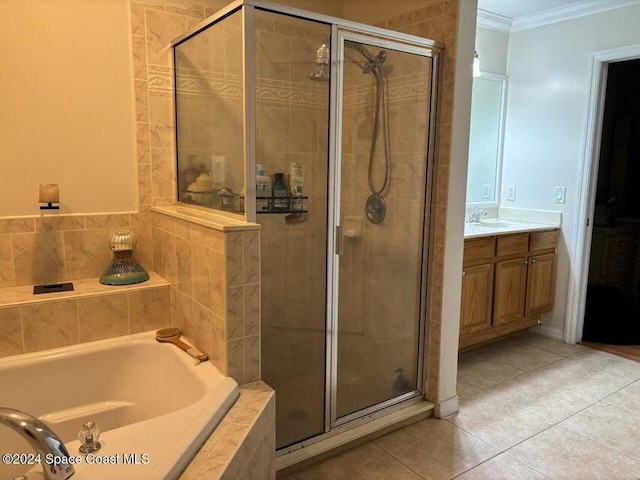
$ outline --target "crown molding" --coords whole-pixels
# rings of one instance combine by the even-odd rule
[[[487,11],[486,10],[478,9],[477,16],[477,24],[478,26],[502,32],[509,33],[512,28],[512,19],[508,17]]]
[[[640,3],[640,0],[589,0],[582,2],[546,10],[534,14],[517,17],[513,21],[510,31],[519,31],[559,22],[590,15],[607,11]]]

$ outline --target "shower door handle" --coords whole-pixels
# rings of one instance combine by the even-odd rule
[[[342,255],[343,251],[343,240],[342,229],[341,225],[336,225],[335,230],[335,251],[337,255]]]

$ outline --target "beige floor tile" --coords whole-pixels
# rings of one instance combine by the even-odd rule
[[[599,403],[564,421],[560,425],[606,446],[640,461],[640,411],[636,414],[606,403]]]
[[[543,367],[535,372],[564,385],[571,385],[598,396],[599,400],[640,379],[640,363],[610,354],[591,349],[585,350],[561,361]]]
[[[617,406],[631,412],[640,414],[640,380],[620,390],[605,398],[604,402]]]
[[[518,403],[530,411],[554,423],[559,422],[598,402],[601,398],[598,394],[581,389],[570,381],[564,383],[535,371],[492,387],[486,391],[500,398]]]
[[[472,351],[459,355],[459,363],[458,378],[463,381],[481,389],[485,389],[502,382],[517,376],[522,375],[524,371],[487,358]]]
[[[474,351],[479,354],[521,370],[526,371],[531,371],[564,358],[564,357],[536,347],[523,344],[512,340],[508,340],[478,349]]]
[[[323,461],[316,465],[295,473],[289,476],[296,480],[386,480],[390,479],[407,480],[420,480],[419,476],[374,444],[370,442],[346,452]]]
[[[487,392],[481,392],[461,400],[459,412],[447,420],[491,445],[503,451],[552,426],[552,423],[526,409],[523,405],[504,398],[497,397]]]
[[[493,458],[455,478],[458,480],[550,480],[548,477],[523,464],[506,454],[501,454]]]
[[[442,480],[449,479],[483,462],[500,452],[495,448],[444,420],[427,419],[374,440],[377,445],[426,480]]]
[[[456,389],[458,399],[462,399],[479,392],[482,391],[481,389],[458,379]]]
[[[535,334],[528,332],[514,337],[513,340],[524,344],[529,345],[566,357],[570,356],[587,348],[580,345],[574,345],[568,344]]]
[[[640,462],[560,426],[557,425],[506,451],[509,455],[549,477],[555,480],[637,480],[640,473]]]

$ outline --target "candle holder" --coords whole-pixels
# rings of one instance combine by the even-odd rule
[[[53,205],[52,202],[47,202],[47,205],[41,206],[40,207],[41,210],[58,210],[61,208],[57,205]]]
[[[55,203],[59,203],[59,184],[40,184],[39,189],[39,202],[48,204],[40,207],[41,210],[58,210],[61,208],[57,205],[52,205]]]

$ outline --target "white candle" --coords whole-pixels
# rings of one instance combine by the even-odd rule
[[[40,184],[39,189],[39,203],[59,203],[59,184]]]

